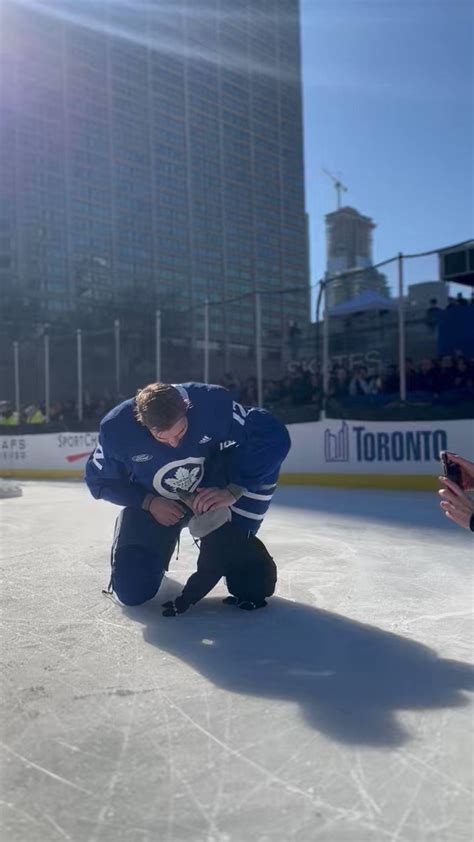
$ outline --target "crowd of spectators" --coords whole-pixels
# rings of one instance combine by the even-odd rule
[[[460,354],[436,359],[424,358],[416,366],[411,358],[406,359],[406,388],[408,400],[430,404],[439,401],[474,400],[474,359],[468,359]],[[330,373],[327,398],[333,402],[353,403],[398,401],[399,396],[399,373],[397,365],[389,365],[384,372],[360,364],[351,368],[338,364],[333,367]],[[270,409],[283,409],[292,407],[311,406],[317,411],[322,408],[324,399],[323,378],[320,367],[314,366],[311,371],[293,363],[293,370],[281,378],[263,380],[263,405]],[[0,426],[28,426],[46,425],[45,408],[43,404],[31,404],[22,408],[20,419],[10,403],[0,400]],[[240,378],[228,372],[219,382],[232,393],[234,399],[246,406],[257,406],[259,402],[256,377]],[[101,418],[124,397],[107,394],[99,398],[85,396],[83,407],[83,420],[97,426]],[[78,420],[77,404],[73,399],[60,403],[54,403],[50,408],[49,423],[71,429]]]
[[[35,426],[47,424],[45,403],[29,404],[21,408],[19,417],[11,403],[6,401],[0,401],[0,426],[13,426],[22,425]],[[83,404],[83,416],[84,420],[92,422],[97,425],[107,412],[121,400],[123,396],[117,398],[110,394],[105,397],[97,398],[86,397]],[[78,420],[78,410],[76,401],[71,399],[63,402],[56,402],[50,406],[49,415],[49,423],[53,425],[60,425],[69,430]]]
[[[467,359],[461,354],[434,359],[424,358],[416,366],[411,358],[406,358],[406,396],[432,403],[440,396],[464,394],[468,397],[474,397],[474,359]],[[337,400],[363,399],[372,396],[398,397],[400,385],[398,365],[389,365],[384,372],[362,365],[350,367],[335,364],[330,373],[327,398]],[[265,380],[263,386],[263,402],[266,407],[298,406],[312,404],[321,407],[324,397],[323,378],[320,366],[306,371],[302,366],[278,380]],[[254,377],[242,381],[228,373],[220,382],[233,392],[237,400],[246,405],[257,405],[257,383]]]
[[[439,324],[443,308],[439,306],[437,298],[432,298],[426,311],[425,320],[426,324],[431,330],[435,330]],[[449,310],[455,308],[469,306],[474,306],[474,290],[469,301],[462,293],[458,293],[456,297],[448,297],[447,305],[444,309]]]

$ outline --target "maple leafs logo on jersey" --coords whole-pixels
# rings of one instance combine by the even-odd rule
[[[193,491],[199,486],[204,474],[204,466],[205,456],[199,457],[189,457],[182,459],[169,462],[161,466],[155,474],[153,478],[153,486],[157,493],[169,499],[178,499],[177,491]]]
[[[197,467],[190,470],[184,467],[179,467],[173,477],[165,480],[165,484],[175,491],[179,489],[187,491],[191,489],[198,479],[200,472],[200,467]]]

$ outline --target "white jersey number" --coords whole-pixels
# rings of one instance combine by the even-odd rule
[[[240,404],[234,401],[233,402],[233,419],[243,426],[245,425],[245,419],[248,415],[248,411]]]
[[[98,470],[102,470],[104,465],[100,463],[105,459],[104,454],[102,446],[98,444],[93,453],[92,461],[95,466]]]

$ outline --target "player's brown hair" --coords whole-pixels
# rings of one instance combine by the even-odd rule
[[[185,400],[173,385],[158,382],[149,384],[137,392],[136,399],[135,415],[138,421],[148,428],[163,431],[170,429],[184,416],[190,404]]]

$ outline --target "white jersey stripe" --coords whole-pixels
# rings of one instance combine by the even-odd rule
[[[242,417],[238,415],[234,412],[233,415],[233,419],[243,426],[245,425],[245,421]]]
[[[245,491],[242,496],[245,497],[257,500],[264,501],[269,501],[273,498],[273,494],[266,495],[247,491]]]
[[[260,515],[248,512],[235,506],[231,506],[231,511],[241,516],[254,520],[264,520],[265,514]]]

